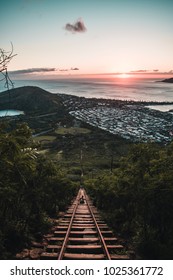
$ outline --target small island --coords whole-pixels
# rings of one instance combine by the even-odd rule
[[[173,83],[173,78],[168,78],[170,79],[165,79],[160,82],[170,83]]]

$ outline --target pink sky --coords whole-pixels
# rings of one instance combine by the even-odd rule
[[[60,75],[69,77],[80,75],[110,73],[130,73],[133,71],[146,77],[151,72],[153,77],[159,77],[159,73],[167,73],[172,75],[173,67],[173,38],[172,34],[173,18],[172,14],[173,8],[173,1],[167,0],[162,1],[158,0],[147,0],[143,1],[137,0],[106,0],[108,1],[94,0],[80,1],[76,0],[70,1],[41,0],[33,1],[14,0],[12,1],[3,1],[1,5],[1,10],[7,12],[2,12],[1,19],[1,47],[6,50],[10,50],[10,42],[12,42],[14,47],[14,51],[17,55],[11,62],[9,66],[9,70],[14,71],[22,70],[15,73],[16,79],[39,77],[45,78],[56,77]]]

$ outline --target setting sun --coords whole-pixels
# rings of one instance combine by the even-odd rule
[[[129,78],[131,76],[129,74],[124,73],[116,75],[120,78]]]

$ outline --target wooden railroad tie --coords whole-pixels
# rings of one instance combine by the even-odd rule
[[[41,259],[53,259],[90,260],[94,260],[111,259],[116,260],[129,259],[127,254],[123,245],[118,244],[118,240],[114,235],[105,222],[104,222],[96,208],[92,205],[92,201],[87,195],[84,189],[80,189],[76,198],[73,202],[69,207],[63,217],[59,221],[54,231],[54,236],[48,238],[48,244],[44,251],[41,255]],[[84,199],[84,203],[80,204],[80,198],[82,195]]]

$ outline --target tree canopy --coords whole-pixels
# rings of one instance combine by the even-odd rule
[[[173,143],[163,147],[153,143],[143,144],[137,144],[133,145],[128,155],[120,160],[118,168],[113,170],[112,174],[106,172],[93,180],[89,180],[86,184],[88,190],[94,199],[96,204],[105,214],[110,225],[117,231],[124,235],[132,244],[141,258],[152,259],[173,259],[173,243],[172,239],[173,233],[173,149]]]
[[[14,257],[15,253],[26,244],[30,242],[32,238],[48,229],[49,223],[49,217],[53,217],[69,203],[76,192],[76,188],[73,183],[66,179],[65,175],[60,169],[60,168],[47,158],[40,155],[37,150],[37,144],[33,140],[30,128],[24,123],[11,130],[8,126],[3,123],[0,123],[0,222],[1,226],[0,231],[0,257],[1,259]]]

